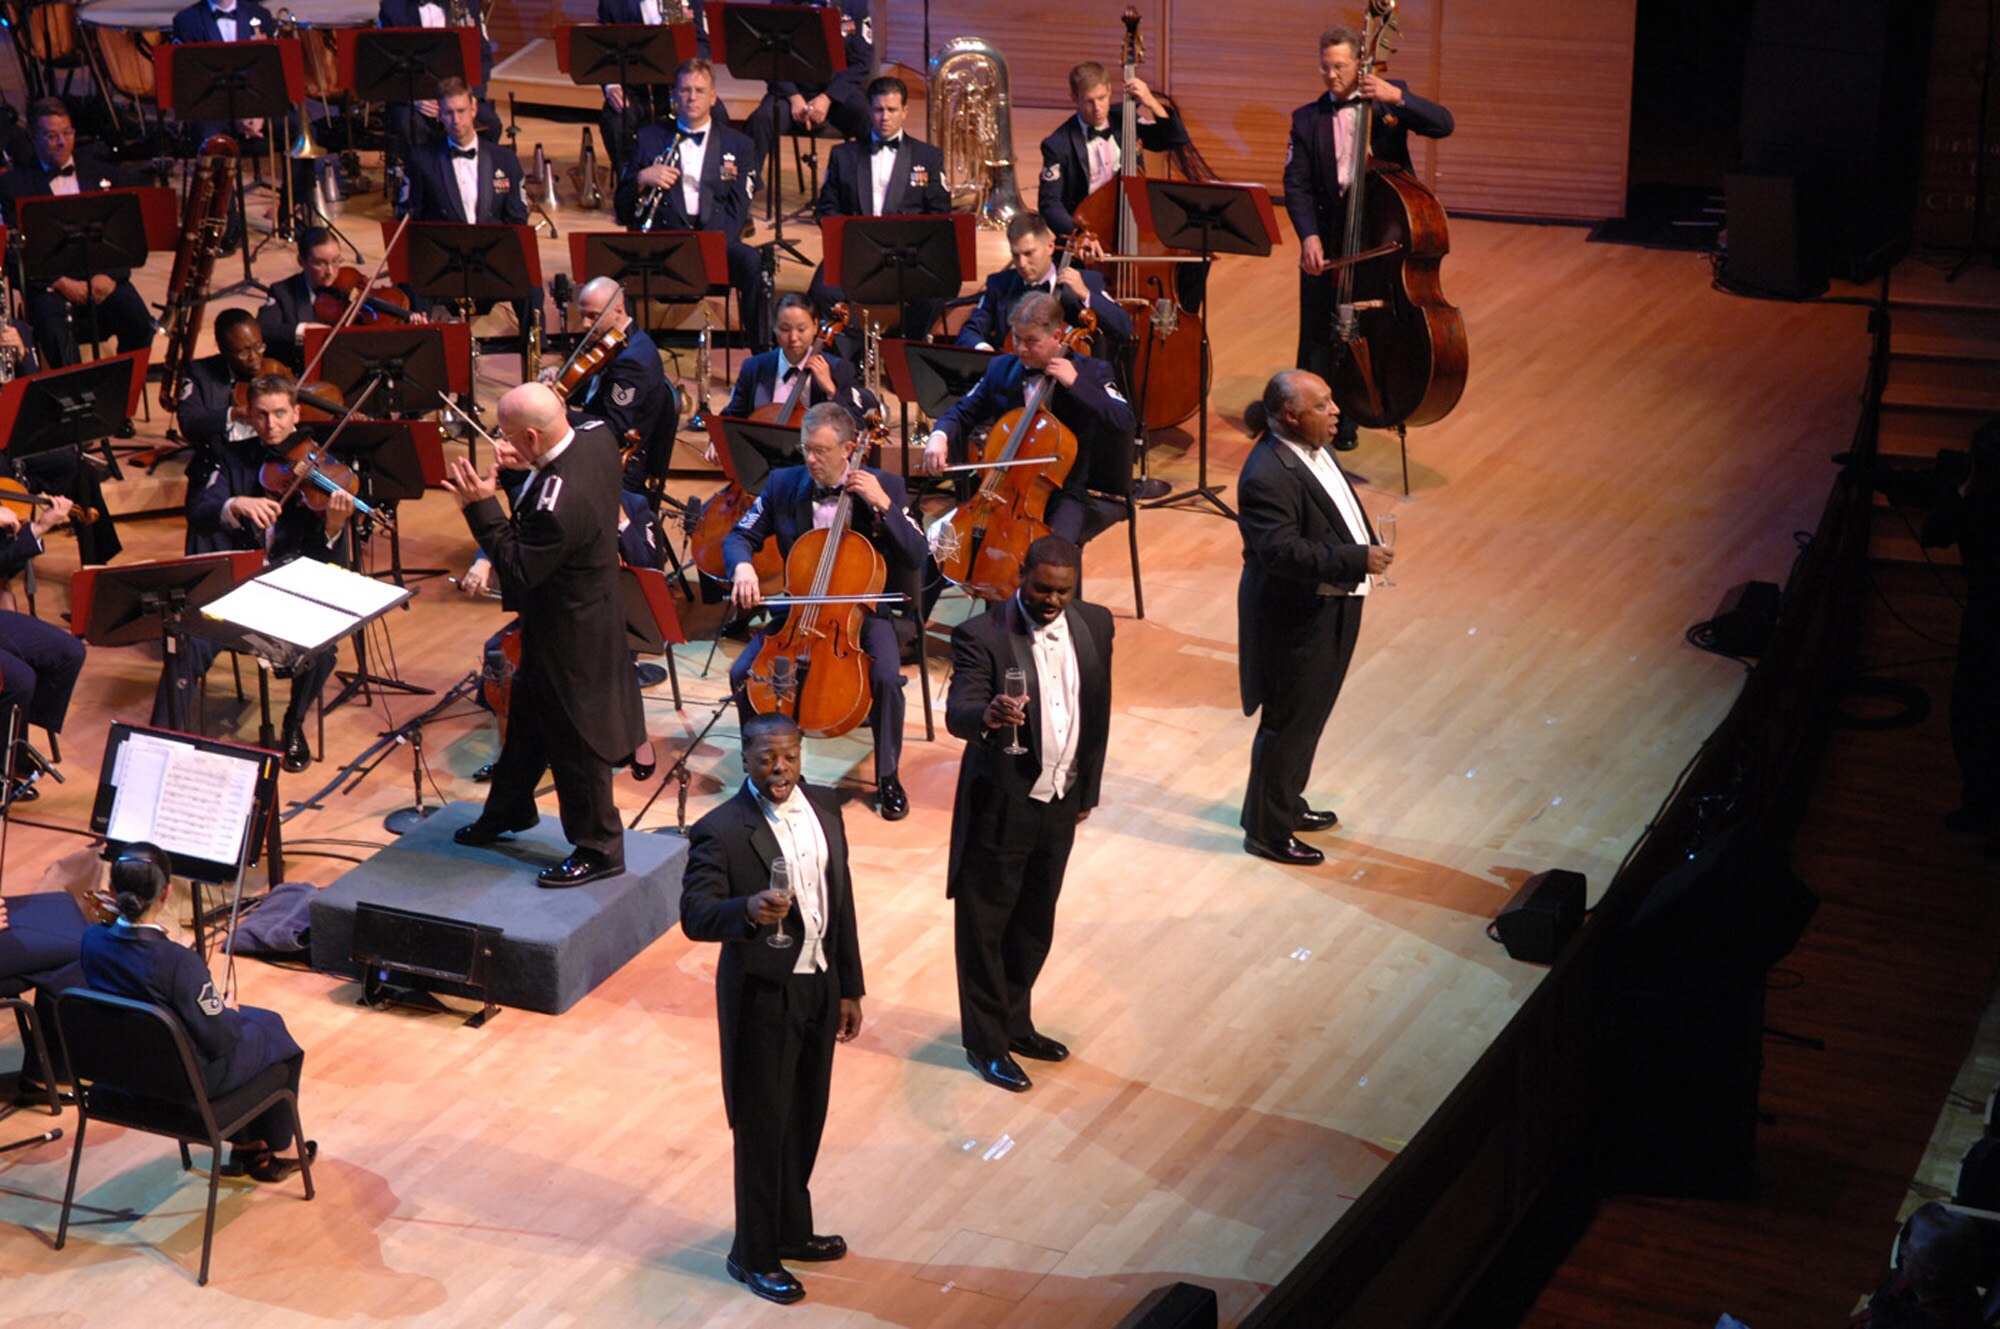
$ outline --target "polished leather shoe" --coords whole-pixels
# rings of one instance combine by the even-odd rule
[[[892,775],[878,780],[878,810],[883,820],[896,821],[905,818],[910,810],[907,796],[899,780]]]
[[[1300,866],[1310,866],[1323,863],[1325,855],[1321,850],[1305,844],[1288,835],[1282,846],[1273,846],[1246,836],[1243,843],[1246,851],[1251,854],[1277,862]]]
[[[1037,1032],[1010,1040],[1009,1049],[1013,1054],[1041,1061],[1058,1062],[1068,1059],[1069,1049],[1062,1043]]]
[[[778,1248],[779,1257],[784,1260],[802,1262],[824,1262],[838,1260],[845,1257],[848,1252],[847,1244],[842,1236],[814,1234],[801,1243],[794,1245],[781,1244]]]
[[[283,742],[282,768],[287,772],[296,773],[306,770],[312,763],[311,751],[303,729],[286,731]]]
[[[471,777],[474,782],[481,783],[488,783],[492,780],[498,761],[488,763],[477,769]]]
[[[1310,808],[1296,819],[1294,831],[1310,833],[1330,830],[1338,826],[1339,820],[1336,813],[1331,810],[1316,810]]]
[[[787,1271],[782,1269],[772,1272],[747,1272],[732,1255],[726,1258],[726,1270],[734,1280],[744,1284],[754,1295],[779,1304],[792,1304],[804,1299],[806,1294],[803,1285]]]
[[[968,1061],[984,1080],[996,1086],[1016,1093],[1025,1092],[1031,1088],[1032,1082],[1010,1055],[991,1059],[983,1059],[968,1050],[966,1055]]]
[[[579,850],[571,854],[559,865],[544,870],[536,876],[539,886],[554,889],[572,887],[622,874],[625,870],[622,862],[615,862],[597,853]]]
[[[505,825],[479,818],[453,831],[453,838],[456,843],[469,846],[484,846],[494,843],[504,836],[533,828],[539,821],[539,813],[530,816],[526,821],[511,825]]]

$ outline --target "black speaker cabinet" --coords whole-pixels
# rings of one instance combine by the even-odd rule
[[[1723,279],[1750,291],[1804,299],[1821,293],[1828,285],[1830,243],[1827,209],[1815,201],[1826,192],[1815,176],[1767,172],[1734,172],[1725,176],[1726,252]]]
[[[1116,1325],[1115,1329],[1217,1329],[1219,1314],[1217,1297],[1212,1289],[1185,1282],[1177,1282],[1154,1290]]]
[[[1539,873],[1529,879],[1489,926],[1488,935],[1502,943],[1511,959],[1552,965],[1571,937],[1582,927],[1587,879],[1580,873],[1558,869]]]

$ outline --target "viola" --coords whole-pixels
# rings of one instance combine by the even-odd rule
[[[1004,415],[990,430],[979,461],[988,468],[978,490],[932,527],[929,536],[938,567],[945,577],[986,600],[997,601],[1014,594],[1029,544],[1051,531],[1046,520],[1047,503],[1059,490],[1078,457],[1078,439],[1047,410],[1054,381],[1045,375],[1028,391],[1023,406]],[[1074,353],[1095,330],[1095,315],[1086,307],[1077,326],[1064,331],[1062,349]],[[1018,460],[1049,457],[1039,464],[1010,465]]]
[[[352,469],[329,455],[324,446],[309,435],[301,434],[283,448],[267,448],[270,457],[259,469],[259,482],[268,494],[282,503],[297,498],[315,513],[324,513],[335,491],[342,491],[354,498],[355,511],[367,516],[381,516],[380,511],[358,499],[359,478]]]
[[[755,657],[746,690],[747,702],[759,713],[778,711],[789,715],[808,736],[831,737],[848,732],[867,719],[872,703],[868,659],[860,639],[868,598],[881,592],[886,582],[886,563],[874,545],[850,528],[854,496],[844,491],[837,501],[831,525],[801,535],[785,560],[785,591],[796,601],[780,630],[766,636]],[[840,597],[845,603],[819,603],[828,597]]]
[[[23,524],[31,523],[39,509],[50,506],[53,501],[50,497],[30,491],[23,482],[12,477],[0,476],[0,507],[12,512]],[[101,514],[95,509],[77,505],[72,508],[71,523],[93,524]]]
[[[566,403],[582,384],[618,357],[630,343],[629,334],[622,328],[611,328],[604,331],[589,345],[573,355],[549,385]]]
[[[366,325],[381,321],[406,322],[411,315],[408,299],[391,283],[381,283],[370,289],[369,279],[353,266],[342,266],[313,303],[314,318],[320,323],[339,324],[351,308],[359,304],[350,325]]]

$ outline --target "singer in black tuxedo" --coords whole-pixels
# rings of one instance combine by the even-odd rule
[[[1375,543],[1366,513],[1329,451],[1338,412],[1325,381],[1303,370],[1276,374],[1265,390],[1259,421],[1265,426],[1239,476],[1238,522],[1245,553],[1238,594],[1240,692],[1245,715],[1260,714],[1241,819],[1248,853],[1308,867],[1323,860],[1324,853],[1295,839],[1295,832],[1329,830],[1338,823],[1334,812],[1311,809],[1303,797],[1318,743],[1353,655],[1371,575],[1386,571],[1393,555]]]
[[[989,276],[976,307],[956,336],[957,345],[979,349],[997,349],[1004,341],[1014,307],[1030,290],[1053,294],[1061,301],[1065,324],[1076,324],[1086,304],[1097,319],[1099,358],[1115,361],[1120,348],[1131,342],[1133,331],[1128,312],[1107,292],[1102,274],[1074,265],[1063,274],[1057,271],[1055,237],[1047,221],[1039,213],[1023,212],[1011,219],[1006,229],[1012,258],[1009,266]]]
[[[1412,93],[1404,82],[1360,73],[1357,57],[1363,39],[1350,28],[1334,27],[1320,37],[1320,65],[1327,90],[1318,100],[1293,111],[1284,170],[1285,206],[1301,243],[1297,366],[1329,379],[1334,365],[1335,272],[1325,267],[1326,258],[1337,256],[1345,225],[1346,193],[1336,135],[1353,132],[1363,99],[1375,102],[1368,151],[1377,161],[1411,170],[1410,134],[1439,139],[1452,133],[1455,124],[1447,108]],[[1341,424],[1335,447],[1346,451],[1354,445],[1355,426],[1349,419]],[[1345,125],[1337,129],[1336,115]]]
[[[650,230],[712,230],[726,237],[730,285],[737,295],[743,326],[756,350],[770,346],[770,316],[759,255],[739,238],[750,213],[749,182],[759,160],[748,137],[714,120],[715,94],[713,68],[703,59],[685,61],[677,72],[674,92],[676,120],[643,128],[621,174],[614,201],[616,218],[627,229],[644,229],[640,211],[647,190],[664,188]],[[696,179],[695,198],[690,204],[683,168]]]
[[[842,1237],[814,1233],[810,1180],[823,1134],[835,1043],[851,1041],[861,1028],[864,985],[844,824],[834,795],[799,782],[801,734],[788,717],[758,715],[744,726],[743,755],[748,780],[740,792],[702,817],[691,830],[681,893],[682,929],[692,941],[721,943],[716,989],[724,1105],[733,1132],[736,1230],[726,1264],[729,1274],[762,1298],[782,1303],[798,1302],[806,1292],[780,1261],[824,1261],[842,1258],[848,1249]],[[783,856],[792,867],[791,900],[771,889],[771,864]],[[779,927],[794,941],[784,949],[766,943]]]
[[[949,732],[965,740],[954,802],[947,895],[954,900],[955,946],[963,1044],[970,1062],[988,1082],[1019,1092],[1030,1087],[1014,1056],[1060,1062],[1069,1049],[1037,1030],[1031,1011],[1032,990],[1051,947],[1057,903],[1078,824],[1097,806],[1109,731],[1113,621],[1107,609],[1076,599],[1081,553],[1073,543],[1051,535],[1032,542],[1024,558],[1017,596],[963,622],[952,632],[953,672],[945,711]],[[1007,695],[1006,673],[1011,666],[1025,675],[1026,698]],[[1010,756],[1004,749],[1016,742],[1026,753]]]
[[[75,278],[27,282],[21,295],[45,366],[56,369],[81,362],[79,344],[91,335],[91,316],[87,303],[95,301],[98,338],[116,340],[118,354],[152,346],[155,324],[146,304],[131,285],[129,269],[105,269],[86,280]],[[20,228],[20,200],[58,193],[96,192],[129,184],[119,167],[99,158],[84,159],[77,155],[75,129],[66,105],[58,98],[43,98],[29,107],[29,131],[36,153],[0,176],[0,217],[11,230]]]
[[[732,597],[740,610],[752,609],[763,598],[751,560],[767,539],[776,538],[781,555],[788,556],[802,534],[827,524],[842,493],[853,496],[849,529],[875,546],[887,564],[887,592],[913,591],[928,552],[924,537],[909,516],[906,486],[899,475],[850,463],[859,443],[853,416],[846,407],[830,402],[808,408],[800,431],[804,464],[771,471],[755,504],[724,540],[724,562],[732,580]],[[906,704],[897,637],[886,610],[878,609],[865,616],[860,641],[869,658],[878,809],[886,820],[898,820],[908,814],[908,801],[898,776]],[[752,638],[731,668],[730,684],[739,697],[766,634]]]
[[[545,770],[553,774],[564,832],[575,848],[562,863],[537,875],[542,887],[571,887],[624,872],[624,833],[612,793],[612,767],[638,750],[645,737],[640,695],[630,660],[618,566],[619,462],[615,444],[597,422],[571,427],[560,399],[545,384],[528,383],[511,390],[499,403],[500,465],[535,468],[508,517],[496,496],[496,473],[479,476],[465,459],[454,459],[446,483],[462,505],[468,526],[499,578],[504,607],[519,613],[523,627],[521,664],[514,676],[508,728],[480,818],[453,833],[459,844],[483,845],[538,822],[534,792]]]

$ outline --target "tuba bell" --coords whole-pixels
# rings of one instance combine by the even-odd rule
[[[981,226],[1000,230],[1025,208],[1018,190],[1012,158],[1011,108],[1007,67],[997,48],[983,38],[958,37],[943,45],[929,63],[928,132],[945,156],[944,181],[956,208],[965,207],[979,215]]]

